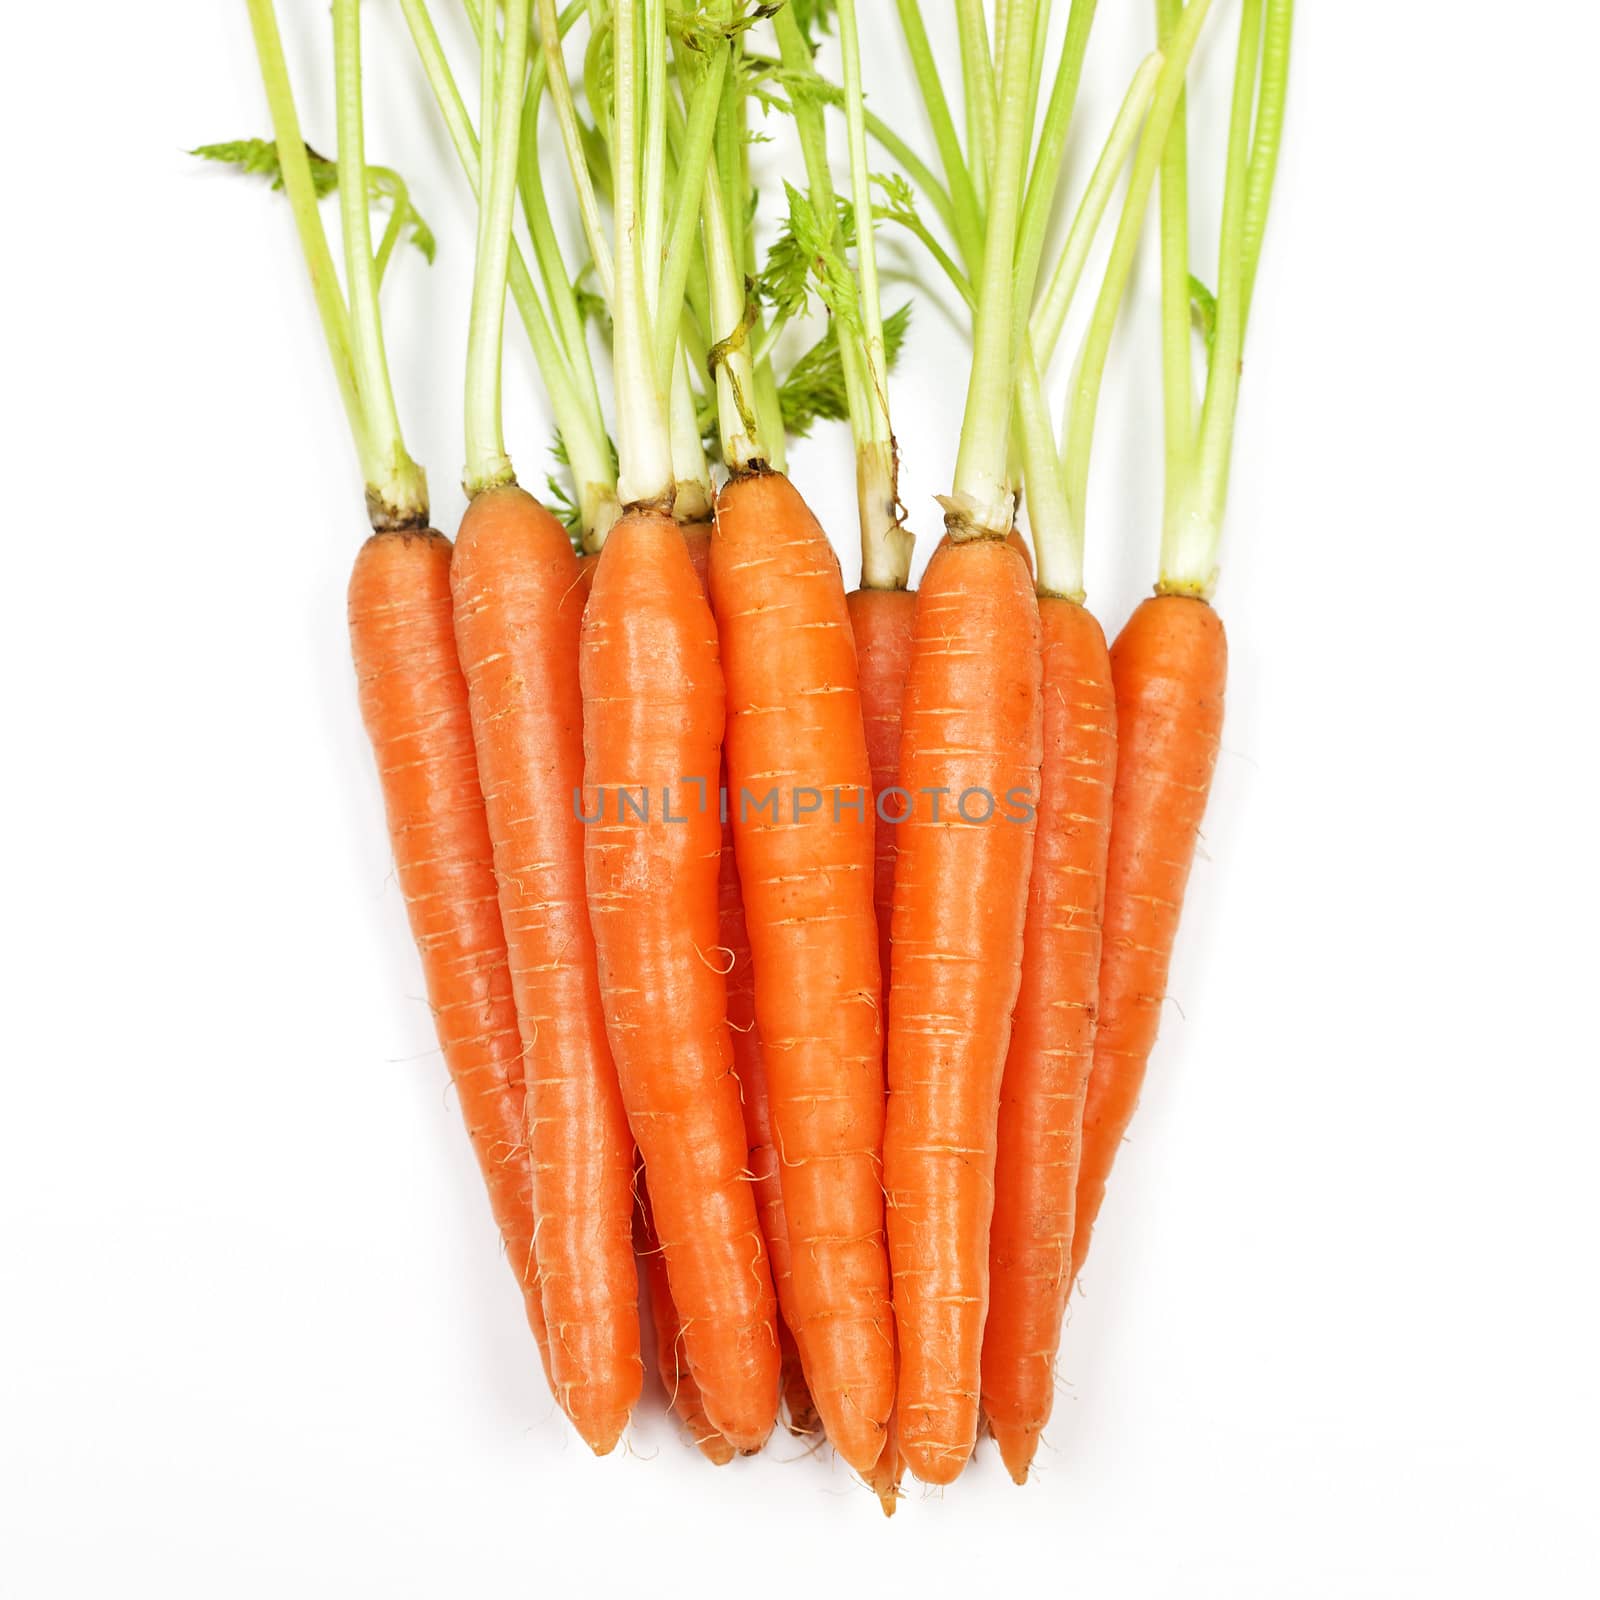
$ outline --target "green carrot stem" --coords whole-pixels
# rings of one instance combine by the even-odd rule
[[[428,499],[424,474],[405,449],[387,364],[378,299],[378,281],[371,234],[369,186],[364,151],[359,0],[334,0],[333,9],[338,141],[339,200],[344,244],[352,346],[371,457],[368,482],[369,507],[375,526],[421,526],[427,523]]]
[[[945,173],[953,209],[952,230],[968,275],[973,277],[981,267],[983,242],[983,212],[973,178],[963,152],[933,52],[921,17],[919,0],[897,0],[897,8],[919,90],[929,119]]]
[[[597,549],[616,513],[614,466],[587,354],[575,373],[551,325],[520,249],[511,241],[509,287],[533,349],[574,479],[586,548]],[[399,0],[431,90],[475,198],[480,193],[480,144],[423,0]]]
[[[1247,324],[1275,178],[1281,139],[1293,18],[1293,0],[1267,0],[1262,49],[1260,93],[1251,147],[1248,188],[1245,208],[1243,249],[1245,260],[1243,299]]]
[[[1159,50],[1148,55],[1134,75],[1074,216],[1055,269],[1032,323],[1032,344],[1040,367],[1049,367],[1087,258],[1128,156],[1138,138],[1141,124],[1154,96],[1165,62]]]
[[[653,338],[641,249],[640,128],[639,0],[618,0],[614,26],[613,164],[614,208],[617,251],[613,349],[616,378],[619,462],[618,496],[624,507],[670,504],[673,490],[673,468],[666,398],[653,357]]]
[[[1019,342],[1029,317],[1042,255],[1059,186],[1067,136],[1074,110],[1097,0],[1073,0],[1050,98],[1029,177],[1016,246],[1016,331]],[[1036,39],[1036,61],[1042,60],[1042,51]],[[1040,18],[1047,17],[1047,7],[1040,6]]]
[[[1072,526],[1083,529],[1088,474],[1096,413],[1111,338],[1134,260],[1146,206],[1165,152],[1170,149],[1169,136],[1196,41],[1212,0],[1190,0],[1163,47],[1165,58],[1134,159],[1120,220],[1069,398],[1062,455]]]
[[[272,0],[246,0],[273,128],[279,166],[300,242],[326,344],[364,479],[369,485],[376,477],[352,349],[348,312],[318,207],[316,190],[297,113]]]
[[[1160,166],[1161,289],[1165,455],[1165,526],[1172,525],[1193,445],[1194,413],[1188,233],[1186,96],[1180,93]],[[1166,51],[1184,11],[1184,0],[1156,0],[1158,43]]]
[[[1195,458],[1174,506],[1176,514],[1163,528],[1160,591],[1208,596],[1215,590],[1249,304],[1270,197],[1286,89],[1288,43],[1293,0],[1282,0],[1274,31],[1271,74],[1262,73],[1267,0],[1245,0],[1242,6],[1226,166],[1217,285],[1217,317]],[[1255,128],[1264,130],[1267,143],[1258,146],[1252,136]]]
[[[1002,84],[974,345],[974,356],[947,525],[953,537],[1006,536],[1013,523],[1013,503],[1007,466],[1011,427],[1012,376],[1016,354],[1013,275],[1017,228],[1030,131],[1026,123],[1026,97],[1036,0],[1013,0],[1009,31],[1010,46],[1002,63]]]
[[[898,134],[870,110],[865,110],[864,115],[866,129],[869,135],[899,166],[908,178],[930,202],[941,221],[954,235],[958,234],[956,210],[948,190],[932,170]]]
[[[729,59],[729,45],[725,39],[711,54],[703,74],[690,93],[688,114],[678,146],[677,175],[661,273],[660,312],[656,321],[654,358],[665,382],[673,364],[684,303],[699,236],[701,200],[706,170],[710,160]],[[667,109],[670,123],[678,105],[669,97]]]
[[[551,99],[554,104],[583,230],[606,302],[614,308],[615,290],[615,270],[582,140],[571,84],[566,66],[555,0],[539,0],[540,35]]]
[[[982,0],[955,0],[968,137],[969,167],[980,215],[987,210],[991,186],[990,163],[997,154],[997,126],[999,118],[995,64],[991,54]],[[1027,75],[1020,73],[1006,81],[1005,93],[1026,96]],[[1025,116],[1022,98],[1006,108],[1008,115],[1020,123]],[[1030,30],[1034,0],[1028,4]]]
[[[858,511],[862,550],[862,588],[902,589],[908,586],[914,539],[901,522],[896,453],[888,395],[888,364],[882,317],[870,175],[868,168],[859,39],[855,0],[839,0],[838,14],[843,63],[851,179],[857,234],[857,266],[868,384],[866,433],[856,433]],[[842,345],[847,330],[838,329]]]

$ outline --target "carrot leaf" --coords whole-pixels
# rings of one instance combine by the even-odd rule
[[[854,280],[836,242],[842,234],[846,249],[855,239],[854,209],[841,197],[836,197],[838,232],[823,223],[810,198],[786,181],[788,213],[758,281],[758,294],[783,321],[806,312],[813,291],[828,310],[858,332],[859,311]]]
[[[388,232],[395,241],[403,240],[414,245],[431,265],[435,260],[437,247],[434,233],[412,203],[406,185],[394,170],[375,166],[368,168],[368,190],[373,201],[388,208],[391,218]],[[233,167],[242,174],[263,177],[276,192],[284,188],[283,171],[275,141],[257,137],[198,146],[188,153],[195,157]],[[308,144],[304,146],[317,198],[325,198],[338,188],[338,174],[335,162],[323,156]]]
[[[789,0],[789,6],[808,44],[814,52],[820,41],[820,36],[833,30],[836,19],[837,0]]]
[[[787,432],[796,439],[808,436],[817,420],[844,420],[848,415],[848,393],[838,335],[838,323],[831,318],[823,335],[795,363],[779,389],[780,404]],[[895,367],[905,342],[913,309],[908,301],[885,318],[883,331],[889,368]]]

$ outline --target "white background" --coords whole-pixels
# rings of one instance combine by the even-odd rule
[[[786,1444],[718,1473],[684,1447],[651,1391],[625,1452],[591,1460],[548,1400],[432,1040],[351,688],[342,589],[363,528],[360,494],[284,205],[259,186],[201,170],[184,148],[267,128],[242,5],[188,1],[12,8],[7,25],[5,326],[4,929],[0,1583],[13,1596],[1060,1594],[1105,1597],[1582,1596],[1597,1593],[1595,1049],[1595,258],[1590,6],[1302,6],[1283,163],[1250,344],[1221,595],[1234,649],[1226,738],[1155,1067],[1070,1321],[1057,1414],[1033,1484],[1014,1489],[988,1447],[953,1490],[911,1496],[891,1524],[844,1470]],[[457,519],[468,209],[392,5],[368,3],[370,151],[406,171],[443,244],[437,268],[399,262],[387,304],[396,379],[413,449],[431,468],[439,526]],[[1090,525],[1092,602],[1115,628],[1150,582],[1159,514],[1157,354],[1149,251],[1106,392]],[[926,304],[894,392],[908,500],[926,541],[954,453],[965,351],[958,327]],[[1149,34],[1147,4],[1103,4],[1072,164],[1076,183]],[[1220,0],[1195,95],[1197,233],[1210,244],[1235,3]],[[309,137],[332,145],[323,0],[282,0]],[[854,536],[848,443],[832,429],[795,455],[795,476],[847,550]],[[865,5],[870,93],[920,136],[887,0]],[[548,424],[518,331],[507,375],[512,447],[535,483]]]

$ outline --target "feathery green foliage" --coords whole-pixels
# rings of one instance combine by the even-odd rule
[[[414,245],[431,265],[436,256],[435,235],[410,200],[406,185],[392,169],[374,166],[368,169],[370,198],[388,207],[400,237]],[[254,138],[203,145],[188,152],[198,158],[233,167],[241,173],[266,178],[274,190],[283,190],[283,176],[275,140]],[[337,165],[307,144],[305,148],[317,196],[323,198],[335,191],[338,184]]]
[[[844,420],[848,414],[847,392],[836,323],[831,317],[823,336],[797,360],[780,387],[779,398],[786,429],[793,438],[807,437],[818,420]],[[884,337],[887,361],[892,370],[899,358],[910,324],[912,307],[909,301],[890,314],[884,321]]]

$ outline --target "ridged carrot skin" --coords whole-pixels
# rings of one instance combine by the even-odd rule
[[[1099,1020],[1085,1110],[1072,1265],[1074,1279],[1083,1264],[1113,1162],[1136,1107],[1164,1002],[1175,936],[1220,744],[1227,665],[1226,639],[1221,619],[1203,599],[1162,594],[1141,603],[1109,651],[1119,734],[1099,987]]]
[[[462,521],[451,569],[456,644],[467,685],[523,1052],[526,1134],[532,1169],[536,1257],[557,1399],[591,1449],[603,1456],[617,1444],[640,1393],[642,1368],[632,1229],[634,1150],[606,1034],[585,888],[583,827],[572,802],[583,781],[582,697],[577,673],[584,587],[569,537],[554,517],[526,492],[512,486],[477,495]]]
[[[1001,1090],[993,1219],[990,1237],[991,1297],[983,1344],[983,1407],[1004,1462],[1018,1484],[1024,1482],[1054,1400],[1056,1358],[1067,1299],[1085,1091],[1093,1058],[1102,922],[1116,755],[1115,709],[1107,647],[1100,625],[1082,606],[1066,599],[1040,596],[1044,736],[1038,820],[1028,898],[1022,977]]]
[[[728,1019],[746,1132],[748,1163],[780,1314],[781,1386],[791,1432],[813,1433],[819,1425],[802,1370],[792,1326],[795,1319],[789,1245],[777,1154],[773,1139],[768,1082],[755,1011],[754,969],[733,840],[731,814],[724,814],[719,886],[719,944],[725,953]],[[696,523],[683,526],[684,540],[708,601],[711,523]]]
[[[902,707],[910,661],[916,601],[913,593],[902,590],[856,590],[846,597],[857,653],[862,712],[872,776],[875,823],[874,900],[879,929],[880,965],[886,998],[891,969],[890,948],[897,826],[875,811],[883,791],[895,785],[898,771]],[[884,807],[890,819],[900,814],[892,795]]]
[[[548,1378],[551,1371],[534,1251],[530,1161],[525,1136],[522,1054],[495,880],[492,847],[480,789],[466,683],[458,662],[452,623],[451,542],[434,530],[377,532],[360,549],[349,584],[348,617],[362,716],[377,762],[397,874],[421,961],[436,1032]]]
[[[915,798],[914,812],[898,829],[888,1056],[888,1110],[884,1152],[889,1237],[901,1355],[897,1424],[899,1445],[912,1474],[941,1485],[958,1476],[973,1449],[978,1425],[981,1346],[989,1296],[989,1233],[993,1203],[999,1094],[1019,982],[1041,763],[1041,673],[1038,611],[1027,564],[1005,541],[976,539],[937,552],[918,591],[913,652],[904,705],[899,784]],[[990,797],[996,810],[988,821],[961,821],[961,800],[974,819],[986,808],[971,792]]]
[[[727,1465],[737,1454],[731,1444],[712,1425],[706,1415],[700,1391],[682,1350],[682,1325],[671,1296],[664,1256],[655,1233],[643,1170],[636,1175],[639,1198],[635,1216],[636,1248],[644,1269],[654,1331],[657,1372],[665,1392],[669,1411],[674,1414],[695,1446],[713,1465]]]
[[[846,1464],[863,1473],[877,1461],[894,1401],[894,1338],[880,1162],[884,1105],[880,968],[873,891],[872,777],[862,720],[855,649],[838,561],[815,518],[785,475],[763,472],[733,478],[719,496],[711,552],[711,591],[727,681],[729,806],[754,966],[756,1005],[790,1245],[793,1324],[811,1394],[830,1439]]]
[[[630,1125],[646,1166],[674,1302],[683,1322],[683,1348],[712,1424],[740,1451],[760,1448],[777,1417],[779,1371],[774,1298],[754,1196],[746,1172],[746,1141],[726,1013],[726,986],[718,943],[719,807],[724,691],[715,627],[679,528],[664,515],[638,510],[621,518],[607,537],[584,616],[581,647],[585,755],[586,879],[607,1028]]]

